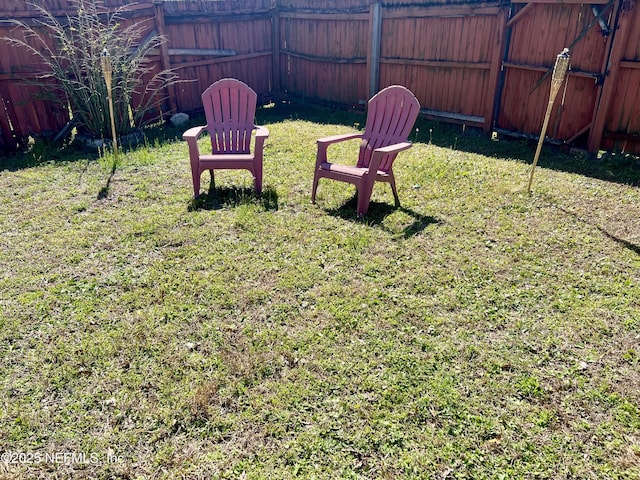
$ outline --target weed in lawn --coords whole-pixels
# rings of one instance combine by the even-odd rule
[[[526,376],[517,382],[516,386],[518,393],[518,395],[522,398],[530,400],[534,400],[541,397],[543,394],[543,392],[538,379],[536,377]]]

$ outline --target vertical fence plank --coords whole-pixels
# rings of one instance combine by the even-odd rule
[[[285,91],[352,105],[372,96],[383,86],[399,82],[414,90],[424,108],[475,122],[487,132],[497,126],[535,135],[544,107],[548,81],[542,81],[545,65],[592,20],[591,6],[557,0],[523,4],[486,3],[472,0],[463,4],[437,0],[424,4],[409,0],[292,0],[148,1],[133,8],[135,18],[146,20],[171,41],[161,48],[159,57],[151,59],[166,68],[175,68],[185,82],[168,90],[169,108],[187,111],[200,109],[200,91],[220,76],[234,76],[249,82],[261,95]],[[640,43],[636,27],[640,21],[631,1],[617,0],[621,9],[607,59],[602,58],[603,43],[597,25],[576,45],[572,60],[574,71],[567,80],[567,103],[554,110],[550,129],[559,139],[584,141],[588,130],[587,148],[591,151],[600,148],[608,131],[626,135],[637,149],[640,126],[633,117],[640,107],[637,97],[638,55],[626,43]],[[28,74],[34,67],[32,60],[13,52],[0,42],[0,89],[6,106],[0,112],[1,144],[16,143],[35,129],[56,129],[63,116],[43,102],[32,102],[22,89],[10,87],[17,76]],[[32,9],[21,0],[0,0],[0,21],[19,14],[26,19]],[[234,57],[175,54],[170,52],[176,48],[234,50]],[[70,7],[67,0],[51,0],[46,6],[63,16]],[[588,72],[597,72],[605,76],[603,87],[595,86]],[[112,9],[130,4],[127,0],[107,0],[104,8]],[[508,31],[517,24],[518,30],[509,43]],[[509,7],[518,13],[508,20]],[[601,0],[598,8],[604,8],[607,0]],[[9,31],[0,25],[0,35]],[[520,64],[517,69],[508,62]]]
[[[167,36],[164,19],[164,10],[162,2],[154,2],[155,25],[159,35],[166,39],[160,46],[161,52],[161,65],[163,70],[167,70],[171,68],[171,63],[169,53],[169,45],[170,40]],[[176,112],[177,108],[176,99],[176,89],[175,85],[169,86],[167,94],[170,112]]]
[[[493,129],[495,118],[495,109],[497,105],[497,93],[499,90],[499,78],[505,46],[505,39],[507,16],[507,10],[506,6],[502,6],[495,22],[495,27],[493,36],[491,58],[491,66],[488,79],[487,94],[484,107],[485,118],[483,130],[486,134]]]
[[[629,4],[623,3],[618,17],[613,17],[614,19],[611,26],[613,30],[612,35],[615,35],[611,45],[611,49],[604,66],[604,71],[608,72],[594,111],[591,128],[587,142],[587,148],[592,153],[596,153],[600,147],[607,118],[615,90],[618,86],[618,78],[620,70],[620,63],[623,57],[631,31],[633,27],[632,21],[635,13]],[[636,98],[635,103],[639,100]]]
[[[280,47],[280,24],[278,0],[274,0],[273,3],[271,16],[272,28],[272,65],[271,69],[272,81],[272,90],[277,91],[281,90]]]
[[[376,94],[379,90],[380,68],[381,37],[382,31],[382,8],[380,2],[376,2],[371,6],[370,27],[370,63],[368,64],[369,78],[369,98]]]

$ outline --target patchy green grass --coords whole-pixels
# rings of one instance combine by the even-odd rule
[[[362,114],[279,105],[260,111],[259,121],[271,130],[265,153],[265,194],[256,199],[247,172],[218,172],[215,190],[193,203],[186,145],[170,131],[115,160],[72,152],[54,157],[48,149],[32,149],[25,157],[8,159],[0,177],[0,406],[1,478],[230,478],[639,479],[640,463],[640,166],[635,159],[610,157],[594,161],[544,149],[530,196],[525,191],[534,147],[520,142],[494,141],[449,127],[421,121],[412,137],[414,148],[400,155],[395,166],[402,207],[395,209],[388,185],[376,186],[369,216],[356,220],[352,186],[321,179],[316,207],[309,198],[317,137],[363,128]],[[330,149],[336,156],[352,157],[357,143]]]

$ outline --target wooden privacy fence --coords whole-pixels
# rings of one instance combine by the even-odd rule
[[[168,41],[153,59],[164,68],[174,68],[184,82],[170,88],[167,112],[199,110],[201,92],[216,79],[229,76],[244,80],[262,96],[295,94],[345,104],[363,104],[377,90],[391,84],[404,84],[417,95],[425,117],[536,139],[543,121],[550,85],[550,73],[557,54],[566,46],[571,50],[570,72],[551,116],[547,136],[552,142],[586,148],[593,153],[601,149],[640,153],[640,8],[628,0],[534,0],[527,2],[479,2],[474,0],[456,4],[439,1],[421,2],[398,0],[231,0],[156,1],[126,6],[131,16],[148,21],[149,29],[167,37]],[[32,101],[33,92],[21,85],[19,79],[35,75],[37,68],[29,54],[13,50],[0,41],[1,148],[16,147],[25,136],[62,129],[69,115],[44,101]],[[22,0],[0,0],[0,36],[19,35],[6,21],[12,18],[27,19],[34,15]],[[70,12],[67,0],[47,0],[47,8],[62,16]],[[105,6],[112,9],[127,3],[123,0],[105,0]]]
[[[105,12],[112,12],[122,7],[122,15],[130,22],[140,22],[146,29],[145,35],[153,32],[162,35],[168,40],[150,59],[163,68],[172,68],[184,82],[169,87],[168,100],[165,110],[167,114],[178,111],[192,112],[201,108],[200,93],[212,83],[222,77],[235,77],[247,83],[263,96],[272,92],[272,15],[271,0],[195,1],[163,1],[130,3],[126,0],[104,0]],[[38,99],[34,88],[25,88],[24,80],[34,79],[43,68],[26,50],[11,46],[0,39],[0,99],[3,107],[0,111],[0,151],[19,147],[29,135],[52,134],[62,129],[69,120],[69,111],[49,101]],[[23,0],[0,0],[0,37],[22,36],[22,32],[11,23],[11,19],[34,22],[35,9]],[[62,23],[67,15],[73,15],[74,3],[67,0],[46,0],[46,6]]]
[[[346,103],[362,102],[379,88],[396,83],[403,84],[415,92],[427,117],[480,127],[486,130],[536,138],[542,124],[550,87],[550,73],[557,55],[565,47],[571,47],[571,72],[552,114],[547,135],[552,142],[588,148],[592,152],[605,149],[640,153],[640,10],[634,3],[622,0],[533,0],[528,2],[492,3],[466,2],[458,5],[430,2],[426,5],[406,4],[401,1],[385,1],[367,6],[351,2],[348,13],[317,10],[311,0],[281,0],[279,14],[280,75],[282,87],[293,92]]]

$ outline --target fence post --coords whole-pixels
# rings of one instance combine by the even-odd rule
[[[155,22],[158,33],[165,41],[162,42],[160,46],[161,56],[161,65],[163,70],[169,70],[171,67],[171,63],[167,44],[169,40],[166,35],[166,31],[164,19],[164,13],[163,2],[158,0],[153,0]],[[171,112],[177,112],[176,93],[175,85],[170,85],[168,88],[168,96],[169,108]]]
[[[618,1],[613,8],[620,8],[614,14],[615,23],[611,33],[612,37],[610,52],[604,52],[608,57],[603,71],[604,75],[604,82],[599,97],[596,102],[587,144],[587,148],[590,153],[596,154],[601,145],[605,125],[610,105],[617,87],[617,80],[621,61],[624,55],[633,22],[633,3],[625,1]]]
[[[382,13],[382,6],[380,2],[376,2],[371,5],[370,10],[369,31],[370,29],[369,50],[367,58],[367,64],[369,76],[369,98],[376,94],[379,89],[380,61],[381,47]]]
[[[272,23],[272,91],[279,92],[281,87],[280,70],[280,21],[278,0],[273,0],[272,5],[271,19]]]
[[[507,15],[507,6],[501,6],[497,18],[497,28],[494,46],[491,61],[486,102],[485,106],[483,132],[488,133],[493,129],[496,112],[496,104],[500,89],[499,86],[499,81],[503,58],[504,58]]]

